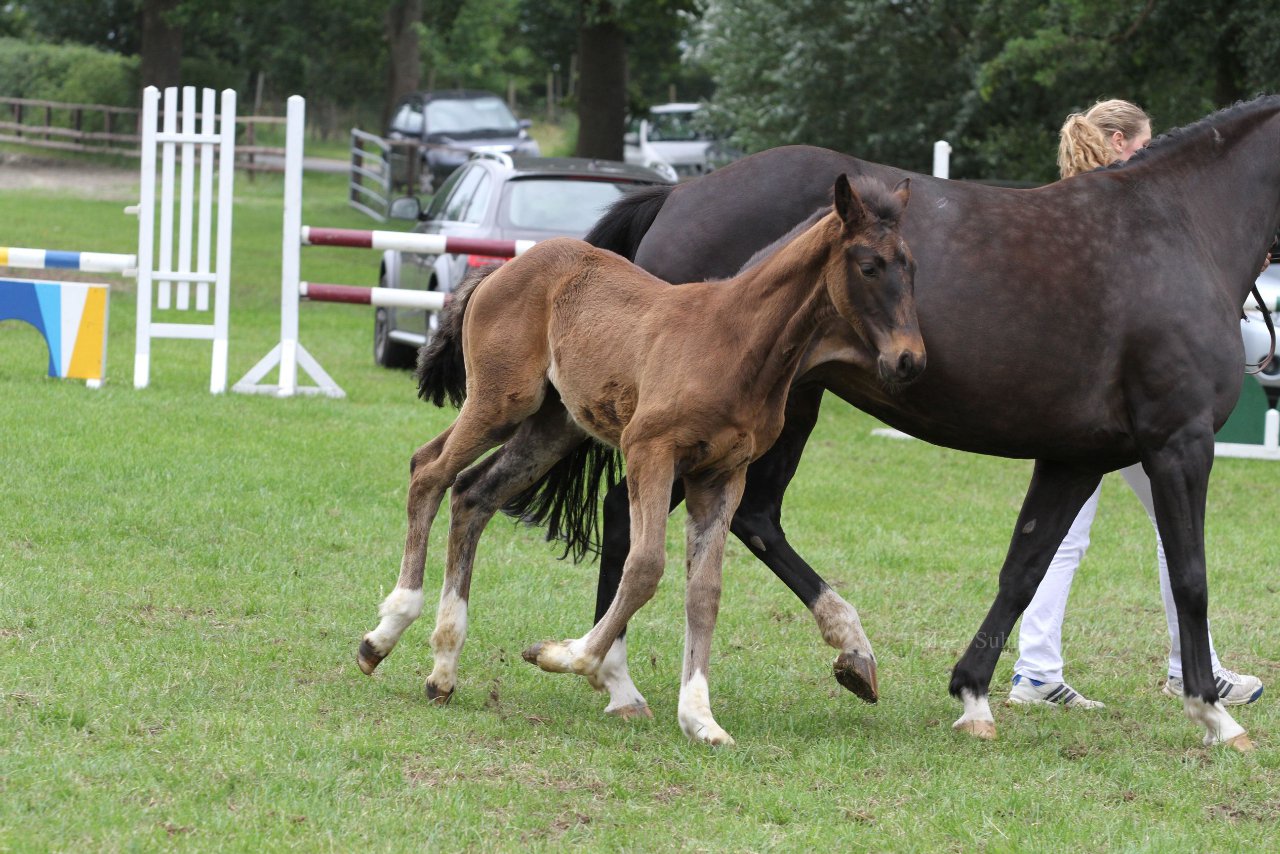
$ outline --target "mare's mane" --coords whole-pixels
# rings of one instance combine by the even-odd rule
[[[1241,101],[1218,110],[1190,124],[1169,130],[1152,139],[1145,147],[1136,152],[1126,161],[1117,161],[1103,168],[1108,169],[1123,169],[1148,161],[1154,156],[1158,158],[1169,152],[1176,151],[1219,129],[1221,125],[1267,109],[1280,110],[1280,95],[1263,95],[1248,101]]]

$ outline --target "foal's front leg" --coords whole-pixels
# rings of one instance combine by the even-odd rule
[[[686,592],[686,636],[678,714],[681,728],[690,739],[713,745],[733,745],[734,739],[717,724],[711,712],[708,681],[710,652],[721,592],[723,554],[730,521],[741,498],[746,478],[746,466],[729,473],[719,473],[713,478],[686,478],[686,505],[688,512],[686,540],[687,585]]]
[[[581,638],[557,642],[549,641],[536,644],[523,651],[526,660],[549,672],[570,672],[586,676],[596,685],[601,681],[601,669],[612,645],[636,611],[654,596],[665,566],[665,531],[674,474],[674,459],[666,447],[645,447],[627,448],[628,483],[631,496],[631,548],[626,560],[619,589],[609,608],[588,634]]]

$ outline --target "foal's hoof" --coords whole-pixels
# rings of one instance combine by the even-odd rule
[[[377,652],[366,636],[359,645],[357,656],[357,663],[361,671],[366,675],[371,675],[379,664],[386,657]]]
[[[1232,738],[1223,743],[1239,752],[1244,753],[1253,752],[1255,747],[1245,732]]]
[[[552,641],[545,641],[536,643],[522,651],[522,659],[548,672],[569,673],[577,672],[574,667],[573,656],[567,643]]]
[[[876,703],[878,699],[878,686],[876,665],[874,659],[856,652],[844,652],[836,660],[833,666],[835,678],[846,689],[868,703]]]
[[[453,693],[452,689],[446,691],[439,688],[429,681],[425,685],[425,692],[429,701],[435,705],[440,706],[446,705],[450,702]]]
[[[606,708],[605,713],[626,720],[643,718],[648,719],[653,719],[653,713],[646,703],[636,703],[622,706],[615,708]]]
[[[996,729],[993,722],[982,720],[959,720],[953,726],[954,730],[985,740],[994,740],[996,736]]]

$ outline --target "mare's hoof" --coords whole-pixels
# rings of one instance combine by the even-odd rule
[[[994,740],[996,736],[996,729],[994,723],[990,721],[980,720],[962,720],[957,722],[953,725],[953,729],[958,732],[962,732],[980,739],[987,740]]]
[[[435,705],[442,706],[448,704],[452,698],[453,690],[443,691],[429,681],[425,685],[425,692],[429,701]]]
[[[371,675],[385,656],[378,653],[366,637],[362,641],[358,649],[357,658],[357,663],[361,671],[366,675]]]
[[[876,703],[878,699],[877,671],[874,659],[856,652],[841,653],[834,663],[833,667],[836,680],[845,688],[867,703]]]
[[[653,713],[646,703],[636,703],[613,708],[607,708],[604,713],[626,720],[642,718],[653,719]]]
[[[1254,751],[1255,747],[1246,733],[1242,733],[1228,740],[1224,744],[1241,753],[1246,753]]]

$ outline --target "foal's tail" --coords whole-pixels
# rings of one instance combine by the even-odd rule
[[[585,241],[595,246],[612,251],[630,260],[634,260],[638,246],[656,218],[675,185],[655,185],[630,192],[611,205],[607,211],[585,237]]]
[[[430,341],[419,350],[416,373],[419,389],[419,397],[442,408],[446,401],[459,408],[466,397],[466,375],[462,344],[462,323],[467,304],[474,291],[485,278],[500,268],[495,266],[482,268],[469,274],[453,293],[452,297],[440,315],[438,329]]]

